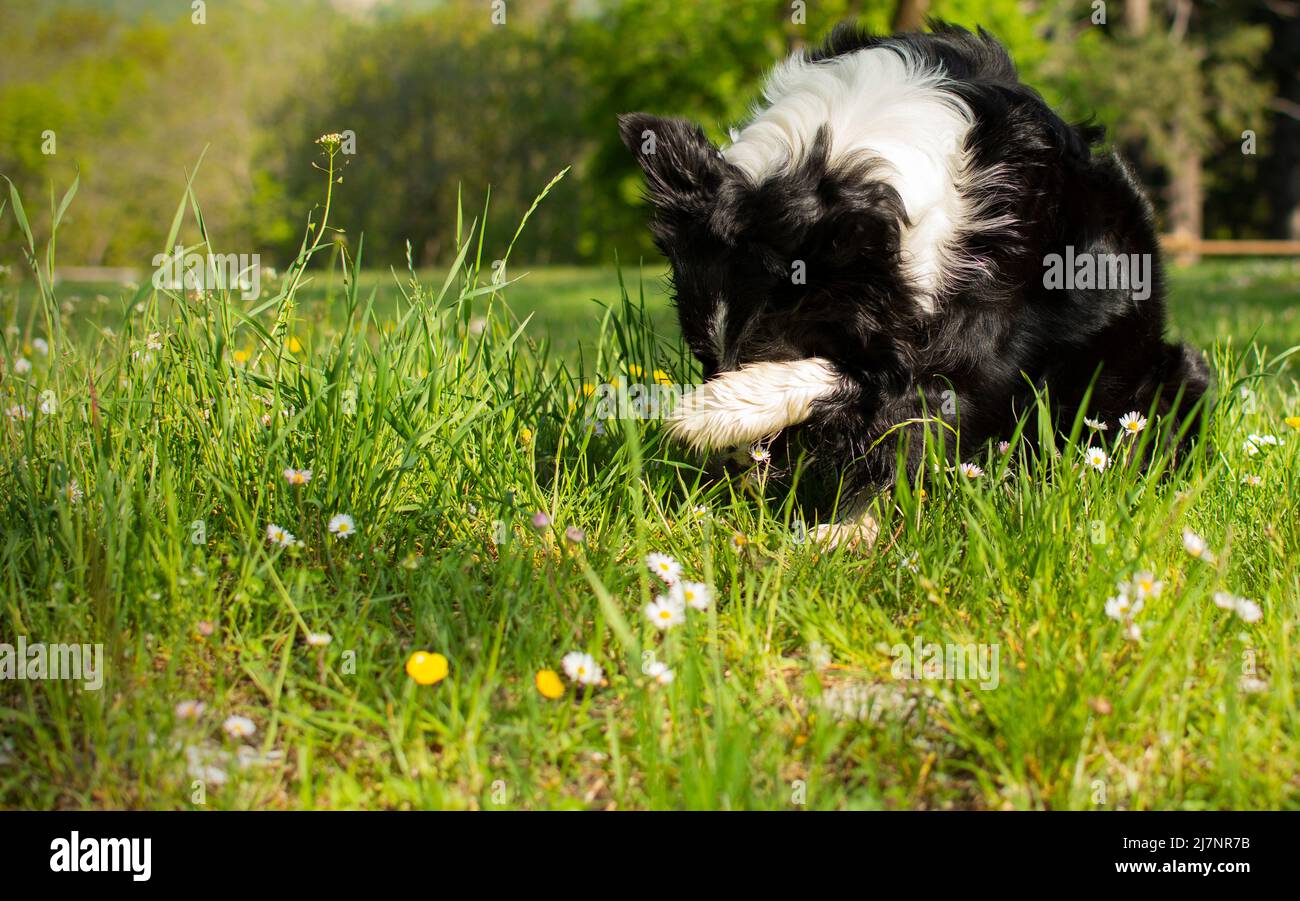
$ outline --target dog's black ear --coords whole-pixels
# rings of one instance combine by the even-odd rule
[[[684,119],[659,117],[643,113],[629,113],[618,116],[619,129],[623,142],[633,154],[646,175],[649,199],[659,207],[666,208],[695,205],[715,194],[727,168],[718,148],[711,143],[699,126]]]

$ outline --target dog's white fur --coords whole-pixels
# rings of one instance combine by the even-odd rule
[[[783,429],[808,419],[815,400],[832,394],[841,384],[841,378],[824,358],[810,358],[795,361],[754,363],[718,375],[683,397],[673,411],[669,424],[672,435],[698,451],[733,448],[752,444],[774,436]]]
[[[958,242],[964,234],[1006,226],[1009,222],[989,217],[981,200],[996,182],[996,171],[973,176],[965,144],[974,117],[965,103],[948,89],[946,72],[928,66],[899,46],[861,50],[818,62],[809,62],[799,53],[775,67],[763,90],[767,108],[757,110],[751,122],[733,136],[734,143],[722,149],[723,157],[757,182],[797,164],[808,152],[821,125],[829,125],[830,165],[856,158],[874,158],[884,163],[883,179],[899,193],[911,223],[901,238],[905,272],[921,291],[919,304],[926,313],[935,313],[937,296],[953,286],[951,282],[981,270],[980,260],[959,259]]]

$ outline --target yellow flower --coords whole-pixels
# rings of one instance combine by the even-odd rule
[[[285,347],[291,353],[299,353],[302,349],[302,345],[299,339],[295,336],[290,336],[286,342]]]
[[[644,369],[639,365],[632,363],[627,366],[629,376],[635,379],[641,378],[644,374]]]
[[[418,651],[411,655],[406,664],[406,671],[411,678],[420,685],[432,685],[442,680],[448,675],[449,669],[447,658],[441,654]]]
[[[519,442],[526,447],[531,444],[534,432],[529,428],[524,427],[519,432]]]
[[[234,361],[239,364],[244,364],[251,358],[251,351],[247,349],[237,349],[233,355]]]
[[[673,385],[674,383],[671,377],[664,370],[656,369],[653,374],[655,382],[662,385]]]
[[[561,697],[564,693],[564,685],[558,674],[554,670],[544,669],[537,672],[535,682],[537,689],[545,698],[553,700]]]
[[[1290,417],[1286,417],[1284,421],[1286,425],[1296,430],[1300,430],[1300,416],[1292,416]]]
[[[582,386],[582,390],[583,396],[589,398],[593,396],[597,393],[597,389],[595,385],[591,383],[584,383]]]

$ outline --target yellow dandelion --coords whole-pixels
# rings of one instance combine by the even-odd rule
[[[653,374],[654,380],[657,383],[661,385],[673,385],[674,383],[670,375],[662,369],[656,369]]]
[[[251,356],[251,351],[248,349],[239,349],[234,352],[233,357],[235,362],[241,365],[247,363]]]
[[[521,428],[518,435],[519,443],[526,447],[532,444],[534,433],[530,428]]]
[[[448,675],[449,665],[446,657],[441,654],[418,651],[411,655],[406,664],[406,671],[411,678],[420,685],[432,685],[443,680]]]
[[[295,354],[300,353],[303,348],[301,341],[295,336],[290,336],[286,342],[285,346],[288,351]]]
[[[593,396],[597,393],[597,386],[591,383],[584,383],[582,386],[582,390],[583,396],[589,398]]]
[[[629,376],[635,379],[640,379],[644,374],[644,370],[640,365],[634,364],[628,364],[627,368]]]
[[[1284,419],[1285,424],[1296,430],[1300,430],[1300,416],[1291,416]]]
[[[565,689],[561,678],[554,670],[544,669],[537,672],[535,679],[536,688],[543,697],[552,700],[562,697]]]

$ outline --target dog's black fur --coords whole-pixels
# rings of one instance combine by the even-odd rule
[[[871,159],[829,167],[824,129],[801,165],[757,184],[725,161],[698,125],[633,113],[619,118],[622,135],[646,173],[656,243],[671,263],[676,306],[684,336],[709,377],[748,363],[818,357],[830,360],[852,386],[816,404],[814,416],[796,429],[801,444],[843,476],[853,492],[882,488],[896,477],[896,442],[878,440],[892,425],[938,412],[947,390],[955,390],[963,455],[1011,434],[1019,417],[1034,404],[1034,389],[1046,389],[1059,424],[1068,429],[1091,384],[1087,413],[1112,424],[1127,411],[1184,418],[1210,386],[1208,369],[1196,351],[1165,340],[1164,282],[1151,209],[1125,164],[1115,155],[1096,151],[1102,129],[1064,123],[1033,90],[1020,82],[1005,49],[988,35],[932,22],[933,33],[876,36],[842,24],[810,59],[821,60],[867,48],[901,45],[944,68],[976,118],[966,145],[978,169],[1001,167],[1000,179],[985,195],[986,212],[1012,224],[964,237],[966,256],[984,264],[938,297],[933,315],[919,310],[899,261],[900,235],[908,219],[898,193],[874,175]],[[1071,244],[1077,252],[1151,254],[1151,295],[1138,302],[1130,289],[1048,290],[1043,287],[1044,259]],[[730,301],[725,359],[717,359],[707,333],[710,310],[719,295]],[[806,262],[807,284],[793,284],[789,273],[792,259]],[[641,137],[650,128],[657,138],[654,154],[642,153]],[[911,441],[909,468],[919,465],[919,441]]]

